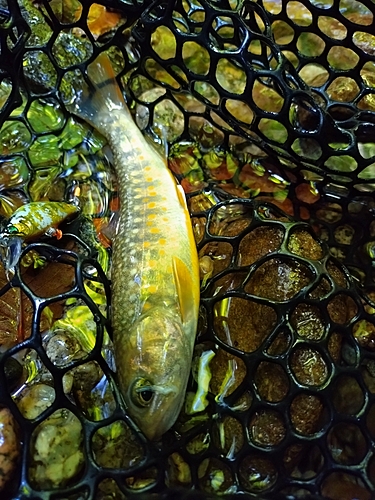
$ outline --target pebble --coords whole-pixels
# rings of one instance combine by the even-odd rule
[[[1,408],[0,411],[0,492],[13,476],[20,454],[20,444],[17,429],[17,424],[12,414],[8,408]]]
[[[44,411],[52,405],[55,399],[55,391],[53,387],[45,384],[36,384],[23,390],[20,398],[17,403],[19,409],[24,417],[31,420],[36,418]]]
[[[77,477],[84,465],[83,442],[83,429],[80,421],[73,413],[66,409],[62,409],[55,412],[35,428],[32,438],[32,446],[30,452],[30,467],[29,471],[31,484],[38,489],[47,489],[64,487],[68,482]]]

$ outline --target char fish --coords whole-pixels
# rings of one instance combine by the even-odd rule
[[[184,193],[167,167],[166,163],[138,129],[126,105],[107,56],[101,54],[89,68],[89,75],[94,87],[94,93],[86,88],[76,91],[75,100],[69,110],[90,123],[107,138],[113,154],[118,183],[120,206],[117,230],[113,240],[112,283],[112,320],[114,348],[119,386],[130,415],[149,439],[157,439],[173,425],[182,407],[191,366],[199,306],[199,269],[197,252]]]

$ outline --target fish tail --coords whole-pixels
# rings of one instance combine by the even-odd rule
[[[108,114],[116,110],[121,110],[130,114],[115,76],[111,63],[107,54],[101,53],[88,67],[88,74],[91,85],[84,83],[81,89],[76,89],[75,96],[73,103],[67,106],[68,110],[81,118],[95,127],[100,129],[100,113]]]

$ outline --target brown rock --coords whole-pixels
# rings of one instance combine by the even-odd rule
[[[20,453],[20,442],[18,432],[17,424],[12,414],[8,408],[1,408],[0,411],[0,492],[4,488],[7,483],[11,480],[14,474]]]

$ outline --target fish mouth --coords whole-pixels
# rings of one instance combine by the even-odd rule
[[[165,415],[159,416],[159,418],[155,415],[149,422],[146,420],[139,421],[138,419],[134,419],[142,432],[149,441],[159,441],[166,432],[171,428],[174,423],[175,419],[174,418],[172,424],[172,417],[167,419]]]

